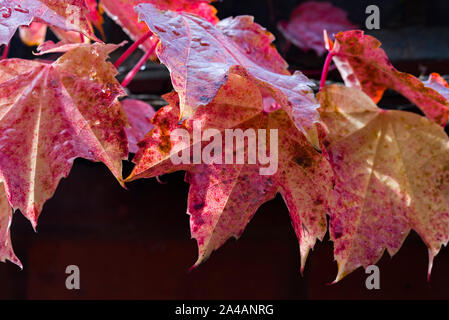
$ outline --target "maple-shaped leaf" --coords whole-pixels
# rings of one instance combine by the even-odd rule
[[[10,235],[10,228],[12,217],[12,209],[10,206],[4,190],[4,185],[0,180],[0,261],[5,262],[7,259],[22,268],[22,264],[16,256],[13,250]]]
[[[75,31],[83,34],[92,40],[97,40],[86,16],[88,9],[84,0],[0,0],[0,44],[8,44],[19,26],[29,26],[33,21],[37,22],[41,22],[69,31]]]
[[[449,102],[444,96],[428,86],[424,85],[422,81],[410,74],[404,73],[399,71],[393,67],[383,49],[380,48],[381,43],[375,38],[357,30],[344,32],[337,34],[335,43],[332,50],[334,55],[333,59],[344,81],[347,86],[361,89],[372,98],[375,103],[379,102],[387,88],[393,89],[401,94],[421,109],[427,117],[439,124],[446,125],[449,118]]]
[[[321,105],[321,115],[328,132],[325,142],[330,161],[336,176],[336,201],[330,213],[330,234],[334,244],[334,254],[339,266],[336,282],[359,266],[365,267],[376,263],[386,248],[392,257],[399,249],[411,229],[415,230],[421,237],[429,248],[429,274],[434,257],[449,238],[449,138],[440,126],[417,114],[401,111],[386,111],[378,108],[368,96],[358,89],[334,85],[325,88],[317,95]]]
[[[142,101],[134,99],[127,99],[122,101],[122,105],[125,112],[127,116],[129,124],[129,128],[126,128],[126,132],[128,140],[129,146],[129,151],[135,154],[138,150],[138,144],[153,127],[151,120],[155,113],[155,111],[152,106]]]
[[[212,0],[100,0],[100,5],[109,16],[120,25],[123,29],[134,42],[146,34],[149,30],[146,24],[139,21],[137,13],[134,11],[134,7],[143,3],[150,3],[163,10],[172,10],[180,12],[189,12],[200,16],[214,24],[219,21],[216,16],[217,10],[209,4]],[[152,50],[157,42],[158,38],[153,36],[142,44],[142,45],[145,50]]]
[[[288,22],[282,21],[278,23],[278,28],[287,40],[303,50],[314,50],[317,54],[322,55],[327,51],[323,43],[323,31],[326,30],[330,35],[343,31],[357,28],[357,26],[351,23],[347,17],[347,12],[340,8],[334,6],[328,2],[319,2],[312,1],[305,2],[296,7],[292,13]]]
[[[243,16],[222,20],[215,26],[205,20],[193,15],[171,11],[161,11],[151,4],[142,4],[135,7],[140,17],[159,38],[160,42],[156,52],[159,58],[170,70],[172,83],[180,98],[181,117],[185,118],[191,116],[196,108],[211,102],[230,74],[239,74],[252,80],[263,94],[272,96],[294,120],[297,126],[313,144],[318,145],[318,140],[314,125],[318,120],[318,105],[310,88],[312,82],[299,72],[292,75],[288,72],[286,63],[272,46],[273,35],[257,24],[253,22],[253,17]]]
[[[45,201],[52,196],[60,179],[67,176],[75,158],[80,157],[94,161],[100,161],[106,164],[117,179],[121,182],[122,160],[128,156],[125,130],[126,118],[116,98],[126,94],[115,78],[116,70],[112,64],[106,61],[109,53],[117,48],[117,45],[105,45],[96,43],[92,45],[79,44],[72,50],[68,51],[53,63],[16,59],[4,60],[0,62],[0,174],[3,178],[8,198],[14,209],[19,209],[36,226],[37,219]]]
[[[238,75],[230,74],[228,80],[210,104],[198,108],[192,117],[180,123],[179,119],[180,113],[178,94],[174,93],[163,97],[170,103],[158,111],[153,119],[154,128],[139,145],[141,147],[134,160],[137,164],[127,182],[140,178],[148,178],[179,170],[187,170],[186,181],[191,184],[188,199],[188,213],[190,217],[191,235],[198,242],[199,254],[196,266],[208,258],[211,253],[231,237],[238,238],[260,206],[274,197],[279,192],[283,197],[289,210],[293,226],[300,243],[301,265],[303,269],[309,251],[314,245],[317,238],[322,239],[326,231],[325,205],[330,193],[332,176],[329,164],[310,144],[283,109],[268,113],[263,110],[262,96],[254,83]],[[229,132],[247,134],[248,139],[241,143],[226,143],[226,136]],[[177,129],[185,130],[194,139],[187,139],[177,136]],[[185,160],[193,153],[192,162],[178,161],[179,153]]]

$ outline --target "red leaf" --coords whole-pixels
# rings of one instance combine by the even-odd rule
[[[102,161],[108,166],[116,178],[121,181],[122,160],[128,156],[125,129],[126,119],[116,98],[125,94],[115,77],[116,69],[106,60],[110,52],[116,49],[116,45],[80,45],[66,53],[54,63],[49,63],[16,59],[4,60],[0,62],[0,174],[3,178],[7,195],[12,206],[21,210],[34,226],[45,201],[52,196],[60,179],[67,176],[75,158],[80,157],[95,161]]]
[[[331,35],[342,31],[359,28],[347,19],[347,13],[343,10],[334,6],[328,2],[317,2],[311,1],[300,4],[292,13],[289,22],[282,21],[278,24],[278,28],[287,40],[291,42],[298,47],[304,50],[314,50],[320,55],[324,54],[326,51],[323,41],[323,31],[326,30]]]
[[[16,256],[13,250],[10,235],[10,228],[12,217],[12,210],[8,202],[4,189],[3,183],[0,180],[0,261],[5,262],[6,259],[14,263],[22,269],[22,264]]]
[[[129,123],[130,127],[126,129],[128,139],[129,147],[129,151],[133,153],[137,153],[138,149],[138,144],[153,127],[151,120],[155,113],[155,111],[152,106],[142,101],[133,99],[127,99],[122,101],[122,105],[125,112],[128,118]]]
[[[412,75],[400,72],[392,66],[384,50],[380,48],[381,43],[376,39],[368,35],[364,35],[363,31],[347,31],[336,35],[336,42],[332,51],[335,55],[333,59],[343,78],[347,86],[361,89],[371,97],[375,103],[379,102],[384,92],[388,88],[396,90],[419,107],[424,113],[430,119],[443,126],[447,124],[449,117],[449,102],[443,95],[434,90],[430,87],[425,85],[417,78]]]
[[[147,33],[149,30],[145,23],[139,21],[137,13],[134,11],[134,7],[143,3],[150,3],[162,10],[173,10],[179,12],[189,12],[200,16],[214,24],[219,21],[216,15],[216,10],[213,6],[209,5],[210,0],[100,0],[100,5],[110,17],[120,25],[133,41],[137,40]],[[157,37],[152,37],[143,43],[144,50],[152,50],[154,44],[158,41]]]
[[[98,1],[96,0],[86,0],[87,6],[89,10],[88,15],[87,15],[89,20],[102,34],[104,33],[103,28],[103,26],[104,20],[102,16],[101,11],[98,10]]]
[[[8,44],[10,40],[19,26],[25,26],[30,25],[32,21],[41,22],[69,31],[74,31],[82,33],[91,39],[97,40],[86,16],[88,9],[84,0],[60,0],[56,1],[52,0],[0,0],[0,44]]]
[[[196,265],[202,262],[228,239],[232,237],[238,238],[260,206],[275,197],[278,192],[282,195],[288,207],[295,231],[300,242],[301,264],[303,269],[309,250],[314,246],[317,238],[322,239],[326,231],[325,209],[331,186],[331,174],[329,164],[308,142],[283,110],[267,113],[263,109],[262,97],[255,84],[241,76],[230,74],[228,81],[223,85],[210,105],[199,107],[193,116],[180,124],[179,119],[180,112],[178,95],[174,93],[164,97],[170,104],[158,111],[153,119],[155,127],[140,144],[141,148],[135,158],[136,166],[127,181],[139,178],[148,178],[179,170],[187,170],[186,181],[190,183],[188,206],[192,236],[198,241],[199,257]],[[267,154],[278,156],[278,169],[264,176],[259,169],[268,166],[259,160],[252,164],[228,164],[225,154],[228,150],[233,155],[234,148],[226,145],[224,137],[226,129],[253,129],[256,133],[263,129],[267,130],[268,135],[262,134],[267,143]],[[181,152],[190,156],[192,150],[199,149],[203,156],[203,161],[194,160],[198,163],[174,165],[171,158]],[[195,141],[183,141],[172,134],[178,129],[185,129],[193,136],[200,126],[202,134],[214,133],[202,142]],[[214,162],[205,163],[204,155],[214,156],[218,149],[212,152],[210,144],[205,145],[211,138],[223,151],[223,155],[218,155]],[[238,148],[234,152],[241,152],[244,147],[245,159],[249,157],[249,141]],[[279,139],[271,141],[274,133],[268,130],[276,130]],[[259,137],[257,144],[259,148],[262,143]],[[274,144],[278,141],[279,148]]]
[[[313,84],[300,71],[292,75],[287,71],[285,62],[271,45],[273,36],[259,25],[255,24],[251,16],[243,16],[222,20],[216,26],[196,16],[169,11],[161,11],[150,4],[142,4],[135,7],[140,17],[160,39],[161,43],[156,50],[159,58],[170,70],[173,86],[180,96],[181,106],[181,114],[183,118],[191,116],[196,108],[211,102],[230,74],[239,74],[252,80],[263,94],[271,95],[294,120],[296,125],[314,145],[318,144],[314,123],[318,122],[317,103],[309,86]]]
[[[431,73],[428,80],[423,82],[425,86],[432,89],[436,91],[448,101],[449,101],[449,85],[443,77],[442,77],[437,73]]]
[[[330,211],[330,234],[334,244],[334,254],[339,266],[337,281],[360,266],[366,267],[376,263],[386,249],[392,257],[399,249],[412,228],[421,236],[429,249],[429,274],[431,269],[433,258],[449,240],[449,139],[440,126],[417,114],[401,111],[386,111],[378,108],[367,95],[357,89],[334,85],[324,88],[317,97],[321,103],[321,116],[328,130],[325,144],[336,178],[335,192],[337,201]]]

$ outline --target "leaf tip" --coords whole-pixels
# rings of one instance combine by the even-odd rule
[[[427,275],[427,281],[430,285],[431,279],[431,275],[433,266],[433,262],[436,254],[430,248],[428,249],[429,259]]]
[[[198,261],[188,269],[187,273],[191,273],[193,271],[197,268],[199,264]]]

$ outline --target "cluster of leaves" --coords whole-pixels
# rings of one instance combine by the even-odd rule
[[[0,0],[0,5],[7,9],[2,21],[0,41],[6,45],[18,26],[31,25],[20,32],[26,43],[42,44],[42,28],[50,27],[76,36],[61,36],[60,44],[43,43],[40,53],[62,52],[56,61],[5,59],[0,62],[0,259],[20,264],[12,249],[9,232],[13,212],[18,209],[35,225],[46,200],[52,197],[61,178],[68,176],[74,159],[78,157],[105,163],[121,184],[142,178],[149,178],[179,170],[186,171],[186,180],[190,185],[187,212],[190,216],[191,235],[198,243],[198,265],[231,237],[239,237],[260,206],[280,193],[287,205],[300,248],[302,271],[309,252],[326,235],[328,215],[330,234],[339,268],[336,282],[356,268],[376,263],[386,249],[393,256],[413,228],[429,247],[429,274],[434,257],[449,238],[449,140],[443,128],[449,117],[449,85],[436,73],[425,82],[397,70],[392,66],[377,40],[358,31],[347,31],[336,34],[334,43],[327,39],[328,60],[333,59],[346,84],[323,87],[316,98],[311,89],[313,83],[300,72],[289,73],[287,64],[272,45],[274,36],[247,16],[218,20],[208,0],[101,0],[99,10],[96,1],[68,0],[63,1],[39,0]],[[135,100],[118,100],[127,94],[116,78],[117,70],[106,58],[120,45],[104,44],[93,34],[92,24],[101,31],[102,9],[109,13],[149,55],[154,54],[169,68],[174,91],[164,96],[168,104],[156,113],[145,103]],[[173,164],[171,155],[196,149],[214,154],[210,144],[177,140],[170,133],[181,128],[192,132],[199,123],[202,130],[214,129],[210,139],[217,148],[223,147],[219,138],[225,129],[278,129],[279,169],[273,176],[263,176],[258,173],[265,163],[229,165],[219,159],[211,164]],[[401,111],[386,111],[376,106],[386,88],[396,90],[418,106],[427,117]],[[129,178],[122,179],[122,160],[127,159],[129,152],[135,153],[135,166]],[[63,22],[69,18],[67,6],[77,6],[82,14],[77,27]],[[342,12],[328,18],[329,24],[349,27]],[[309,10],[323,10],[324,6],[308,3]],[[277,153],[277,148],[267,143],[267,150]],[[299,8],[294,16],[302,17],[304,8]]]

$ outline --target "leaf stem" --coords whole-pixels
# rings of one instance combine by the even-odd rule
[[[134,51],[144,42],[150,37],[154,34],[150,31],[149,31],[146,33],[130,46],[123,54],[114,64],[115,67],[118,68]],[[154,50],[155,49],[151,50],[154,51]]]
[[[320,85],[320,91],[324,88],[326,81],[330,65],[332,61],[333,55],[334,57],[334,53],[333,51],[329,51],[324,64],[321,76]]]
[[[156,42],[151,49],[146,52],[145,53],[139,61],[126,76],[122,83],[122,87],[127,87],[128,85],[146,62],[149,58],[154,52],[157,44],[157,42]]]
[[[3,50],[2,59],[2,60],[7,59],[10,47],[10,43],[7,43],[9,44],[5,46]]]

